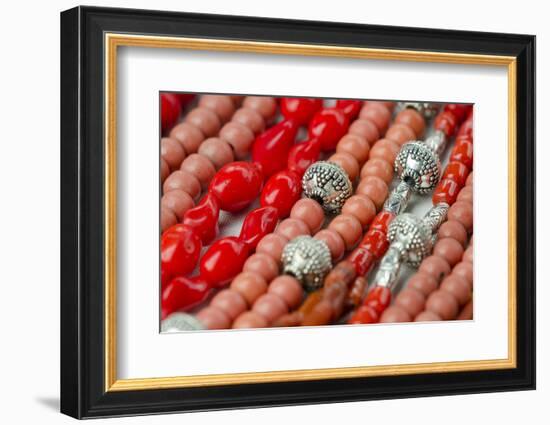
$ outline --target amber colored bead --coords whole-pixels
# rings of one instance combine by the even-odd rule
[[[380,211],[375,217],[370,226],[370,230],[378,230],[382,232],[387,233],[388,226],[395,217],[394,213],[387,211]]]
[[[348,302],[351,303],[354,307],[358,307],[362,300],[365,290],[368,286],[368,282],[365,277],[361,276],[356,279],[353,283],[348,295]]]
[[[325,279],[325,288],[333,284],[338,282],[342,282],[346,285],[350,284],[356,276],[356,269],[353,263],[349,261],[342,261],[335,266],[328,274]]]
[[[439,130],[443,132],[447,137],[451,137],[455,133],[457,126],[457,121],[454,115],[450,112],[446,112],[444,111],[435,118],[434,125],[435,130]]]
[[[374,255],[376,259],[380,259],[384,255],[388,248],[389,244],[386,233],[382,232],[378,230],[369,230],[361,243],[361,246],[369,251]]]
[[[448,179],[442,179],[438,184],[436,188],[432,197],[432,201],[434,205],[441,203],[446,203],[451,206],[455,201],[460,191],[460,187],[454,180]]]
[[[391,291],[388,287],[382,286],[377,286],[370,290],[365,300],[364,305],[372,307],[380,316],[389,305],[392,297]]]
[[[342,313],[345,303],[347,296],[348,289],[346,284],[342,282],[339,282],[325,288],[323,292],[323,299],[329,302],[331,306],[332,310],[332,317],[335,318],[339,317]]]
[[[360,276],[366,275],[370,270],[374,263],[375,259],[374,254],[364,247],[360,246],[352,252],[348,259],[355,267],[356,274]]]
[[[458,161],[452,161],[447,164],[441,179],[450,179],[455,181],[460,187],[464,186],[469,174],[469,169],[462,163]]]
[[[307,297],[300,307],[299,310],[303,315],[307,314],[312,311],[312,310],[322,299],[323,294],[323,290],[318,290],[314,292],[313,292],[307,296]]]
[[[304,318],[302,322],[302,326],[316,326],[328,324],[332,320],[333,314],[333,310],[331,304],[328,300],[321,300]]]
[[[470,171],[473,166],[473,145],[470,139],[465,138],[461,138],[455,142],[455,144],[450,156],[449,161],[456,161],[460,162],[466,166]]]
[[[373,307],[363,305],[363,306],[359,307],[347,323],[352,324],[360,324],[377,323],[379,320],[379,316],[375,309],[371,308]]]

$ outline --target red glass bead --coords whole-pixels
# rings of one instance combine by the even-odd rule
[[[379,316],[376,311],[372,307],[363,305],[357,309],[348,322],[350,324],[362,324],[377,323],[379,320]]]
[[[169,93],[163,93],[160,95],[161,111],[161,122],[162,132],[164,134],[172,128],[178,119],[181,113],[181,107],[180,102],[176,95]]]
[[[396,216],[392,212],[381,210],[376,216],[370,225],[369,230],[377,230],[382,232],[387,233],[388,226],[395,217]]]
[[[217,232],[220,206],[216,198],[212,193],[207,193],[197,206],[185,212],[182,223],[185,224],[194,229],[201,239],[203,244],[206,245],[214,238]]]
[[[161,236],[161,266],[162,272],[168,280],[175,276],[185,274],[190,272],[194,269],[199,257],[202,246],[200,238],[194,229],[184,224],[177,224],[167,229]]]
[[[454,181],[461,187],[463,187],[469,174],[469,169],[462,163],[458,161],[452,161],[447,164],[441,179],[450,179]]]
[[[434,123],[435,130],[439,130],[443,132],[447,137],[451,137],[455,133],[457,126],[457,121],[455,117],[452,113],[448,112],[442,112],[436,116]]]
[[[320,153],[321,146],[319,140],[315,138],[308,141],[303,142],[296,145],[290,150],[287,163],[289,169],[295,172],[301,176],[304,174],[308,167],[318,160]]]
[[[461,122],[465,120],[470,109],[471,109],[471,105],[461,104],[446,104],[443,109],[444,111],[452,113],[458,122]]]
[[[300,197],[301,191],[301,179],[299,175],[289,170],[284,170],[272,176],[267,182],[261,194],[260,203],[263,206],[269,206],[277,209],[279,219],[285,218],[289,215],[292,208]]]
[[[365,276],[370,270],[374,263],[375,259],[374,254],[365,248],[360,246],[349,255],[348,261],[354,265],[356,272],[358,276]]]
[[[341,99],[336,101],[336,108],[341,109],[350,121],[357,117],[363,105],[363,101],[353,100]]]
[[[218,240],[211,245],[203,256],[200,263],[200,271],[201,277],[214,287],[220,287],[232,280],[237,274],[241,272],[245,262],[249,254],[249,247],[245,242],[236,237],[230,236]]]
[[[325,108],[316,113],[309,125],[309,136],[319,138],[321,145],[321,149],[324,151],[329,151],[334,150],[339,140],[346,134],[349,124],[349,120],[341,109],[333,108]]]
[[[246,243],[250,249],[255,249],[260,240],[266,235],[274,231],[276,225],[278,220],[278,212],[276,208],[267,206],[267,207],[257,208],[248,213],[244,220],[239,237],[239,239]]]
[[[261,134],[255,139],[252,150],[252,159],[260,164],[265,177],[266,178],[281,170],[286,169],[288,154],[294,143],[297,132],[299,128],[297,121],[290,119],[286,119],[267,130]]]
[[[258,164],[241,161],[236,161],[223,166],[215,175],[210,184],[209,190],[217,199],[222,210],[232,212],[240,211],[250,205],[259,194],[262,186],[263,177],[260,168]]]
[[[370,290],[363,304],[372,308],[380,315],[384,312],[384,311],[389,305],[391,301],[392,296],[391,291],[388,287],[380,286],[376,286]]]
[[[455,202],[459,192],[460,192],[460,188],[458,184],[453,180],[449,179],[442,179],[438,184],[433,194],[432,199],[433,204],[436,205],[440,203],[446,203],[451,206]]]
[[[461,126],[457,134],[457,138],[461,136],[467,136],[471,138],[473,137],[473,119],[467,119]]]
[[[389,244],[386,233],[382,232],[378,230],[369,230],[366,234],[360,246],[369,251],[374,255],[376,259],[382,258],[388,248]]]
[[[466,138],[462,138],[456,141],[450,156],[449,161],[456,161],[460,162],[466,166],[470,171],[473,166],[473,144]]]
[[[322,108],[323,104],[322,99],[310,98],[303,98],[283,97],[280,101],[281,114],[288,119],[293,119],[297,121],[299,125],[307,124],[316,112]]]
[[[163,319],[173,312],[181,310],[188,310],[205,300],[209,293],[211,288],[209,284],[199,277],[188,277],[180,276],[171,280],[163,290],[161,297],[161,314]]]

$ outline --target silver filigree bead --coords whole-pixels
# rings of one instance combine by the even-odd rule
[[[426,144],[420,141],[413,141],[407,143],[402,146],[395,160],[395,170],[398,177],[410,185],[414,191],[422,194],[426,194],[432,191],[436,186],[439,180],[441,171],[441,166],[439,158]]]
[[[383,205],[383,209],[392,213],[396,216],[400,214],[405,210],[407,206],[413,191],[410,185],[404,181],[400,181],[398,185],[393,189]]]
[[[178,332],[194,330],[204,330],[205,328],[203,324],[195,317],[189,314],[176,312],[171,314],[161,322],[161,332]]]
[[[316,290],[321,287],[325,276],[332,267],[330,250],[324,241],[318,240],[308,236],[300,236],[287,243],[282,254],[283,272],[294,276],[303,286],[308,291]]]
[[[310,166],[306,171],[302,179],[302,184],[304,195],[317,201],[326,212],[333,214],[339,213],[345,202],[352,195],[352,184],[348,176],[342,167],[334,163],[325,161],[318,161]]]
[[[426,120],[433,118],[437,113],[439,109],[439,104],[435,103],[427,102],[397,102],[397,112],[407,109],[414,109],[422,115]]]
[[[432,228],[423,220],[410,213],[404,213],[395,218],[391,223],[388,229],[388,240],[392,246],[400,246],[403,260],[415,267],[419,266],[421,261],[431,252],[432,246]]]

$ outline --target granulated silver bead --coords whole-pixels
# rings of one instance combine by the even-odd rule
[[[302,179],[302,184],[304,195],[317,201],[326,212],[334,214],[339,213],[346,200],[352,195],[352,183],[344,170],[338,165],[334,163],[325,161],[320,161],[311,165],[306,171]]]
[[[418,267],[423,259],[431,252],[432,246],[432,228],[423,220],[410,213],[405,213],[396,217],[391,223],[388,229],[388,240],[392,246],[399,246],[404,260],[413,266]]]
[[[178,332],[194,330],[204,330],[205,328],[203,324],[195,317],[189,314],[176,312],[171,314],[161,322],[161,332]]]
[[[439,158],[425,143],[418,141],[413,141],[407,143],[402,146],[395,160],[395,171],[399,178],[409,184],[413,190],[421,194],[426,194],[432,191],[437,185],[439,181],[441,171],[441,167]]]
[[[308,291],[312,291],[321,287],[324,277],[332,267],[330,250],[324,241],[318,240],[308,236],[299,236],[288,243],[285,247],[282,254],[283,273],[292,275],[301,282],[304,288]]]

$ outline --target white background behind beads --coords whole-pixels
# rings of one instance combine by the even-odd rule
[[[4,202],[0,214],[2,296],[0,300],[0,320],[3,339],[0,359],[2,422],[13,424],[32,422],[44,424],[75,424],[74,420],[58,414],[59,398],[59,52],[59,11],[75,6],[76,1],[55,0],[48,2],[9,2],[4,5],[0,28],[3,41],[1,78],[0,175]],[[550,133],[545,117],[549,117],[550,34],[544,2],[529,0],[521,1],[488,2],[465,0],[450,7],[439,0],[429,0],[421,3],[399,0],[388,2],[361,2],[350,0],[334,2],[297,2],[293,0],[279,0],[275,2],[204,0],[197,2],[183,2],[179,0],[157,0],[154,4],[147,0],[93,0],[93,4],[99,5],[318,20],[357,22],[377,24],[537,34],[538,114],[540,125],[537,133],[538,175],[538,243],[537,342],[538,346],[537,391],[498,393],[273,408],[99,420],[93,424],[189,424],[193,425],[230,424],[293,424],[308,421],[318,424],[333,424],[349,418],[373,423],[461,425],[468,419],[483,423],[514,424],[527,422],[543,423],[548,416],[547,405],[550,395],[550,313],[547,307],[550,296],[548,268],[544,264],[550,256],[547,241],[550,237],[550,226],[544,218],[550,206],[546,164],[541,159],[550,157]]]

